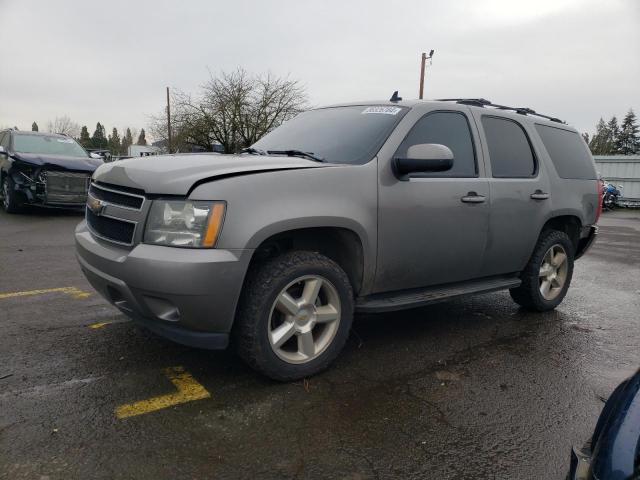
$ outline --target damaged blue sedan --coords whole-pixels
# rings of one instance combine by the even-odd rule
[[[86,202],[91,175],[103,162],[100,158],[96,158],[90,154],[72,138],[66,135],[23,131],[8,129],[0,132],[0,182],[3,199],[2,206],[7,213],[19,213],[24,205],[35,205],[47,207],[83,209]]]

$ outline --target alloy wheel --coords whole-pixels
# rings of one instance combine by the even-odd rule
[[[568,269],[568,261],[567,254],[563,246],[559,244],[555,244],[548,249],[544,256],[539,272],[539,287],[540,293],[544,299],[549,301],[555,299],[561,292],[566,282]]]
[[[326,350],[333,340],[338,330],[341,314],[341,304],[339,295],[336,289],[327,279],[317,275],[308,275],[296,279],[285,287],[278,295],[271,309],[268,325],[268,336],[269,342],[275,354],[287,363],[298,364],[306,363],[316,358]]]

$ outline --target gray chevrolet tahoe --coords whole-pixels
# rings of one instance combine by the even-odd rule
[[[538,312],[553,309],[562,301],[570,284],[575,260],[584,254],[595,238],[600,205],[599,186],[592,157],[578,132],[560,121],[525,108],[499,106],[482,99],[454,99],[438,101],[400,101],[395,95],[393,101],[350,104],[308,110],[279,127],[239,155],[196,154],[149,157],[105,164],[96,170],[90,186],[85,219],[75,231],[78,260],[88,280],[102,296],[139,324],[176,342],[201,348],[222,349],[232,342],[241,356],[254,368],[273,379],[286,381],[312,375],[327,367],[345,345],[355,312],[380,312],[411,308],[459,296],[506,289],[518,305]]]

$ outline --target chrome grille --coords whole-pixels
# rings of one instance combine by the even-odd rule
[[[133,245],[136,223],[101,215],[95,215],[88,207],[86,210],[86,219],[88,227],[93,234],[99,238],[116,243],[129,246]]]
[[[133,193],[128,189],[112,185],[108,185],[92,182],[90,186],[87,199],[86,218],[87,225],[93,236],[106,241],[130,247],[139,242],[141,233],[138,232],[137,226],[143,224],[148,208],[145,196],[141,194]]]
[[[45,180],[46,203],[61,204],[81,204],[85,202],[87,198],[88,187],[90,179],[90,173],[71,172],[48,170],[45,176]]]
[[[89,190],[91,196],[104,202],[104,203],[129,209],[140,210],[144,203],[145,197],[141,195],[114,189],[93,183],[92,183]]]

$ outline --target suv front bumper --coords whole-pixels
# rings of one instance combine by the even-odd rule
[[[216,349],[226,348],[244,278],[252,255],[251,250],[191,249],[139,244],[130,250],[119,247],[93,237],[87,228],[86,222],[82,221],[75,230],[76,254],[81,267],[89,282],[103,297],[136,322],[160,335],[182,344],[201,348]]]

